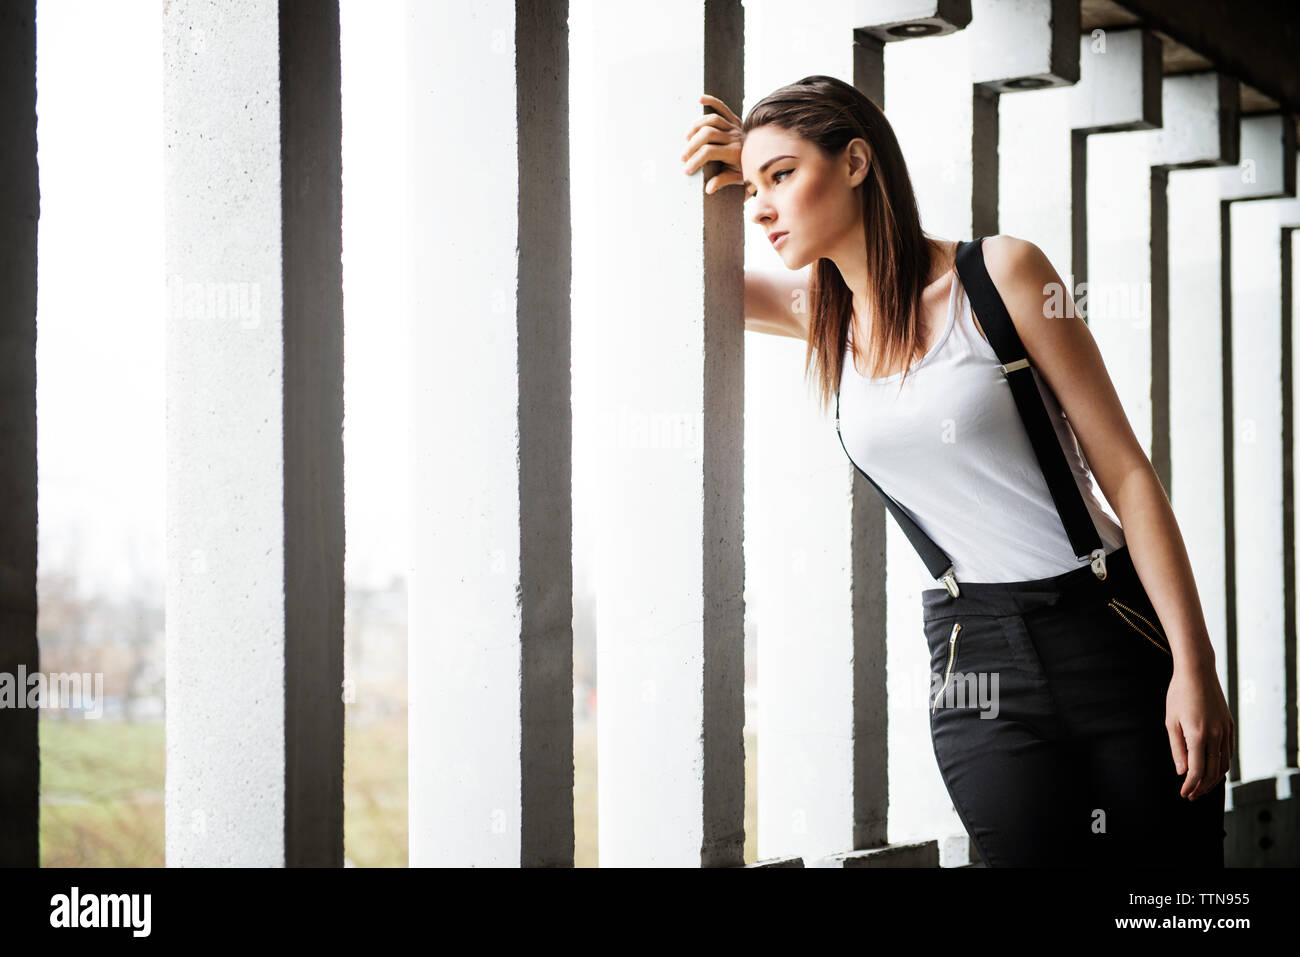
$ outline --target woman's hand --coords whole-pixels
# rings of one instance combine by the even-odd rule
[[[700,102],[712,107],[719,112],[706,114],[693,125],[686,135],[688,144],[681,157],[685,164],[684,173],[690,175],[706,162],[719,161],[724,169],[706,182],[705,193],[711,193],[728,185],[744,183],[740,166],[741,144],[743,140],[742,121],[718,98],[705,94],[700,97]]]
[[[1177,772],[1186,776],[1179,794],[1193,801],[1218,785],[1230,769],[1234,736],[1234,725],[1212,661],[1201,665],[1182,667],[1176,665],[1167,696],[1166,725]]]

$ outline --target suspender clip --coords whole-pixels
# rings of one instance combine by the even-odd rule
[[[1027,357],[1005,364],[999,366],[1005,378],[1012,372],[1022,369],[1029,368],[1029,362]]]
[[[1099,580],[1105,580],[1107,576],[1107,572],[1105,564],[1105,553],[1104,548],[1097,548],[1090,554],[1091,568]]]
[[[960,592],[955,578],[954,567],[950,565],[948,569],[940,580],[953,598],[959,597]]]

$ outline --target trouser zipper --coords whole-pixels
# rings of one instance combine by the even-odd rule
[[[932,705],[932,716],[935,712],[939,701],[942,697],[949,682],[953,664],[955,659],[955,651],[957,639],[962,626],[959,622],[955,622],[951,631],[949,641],[949,655],[943,684],[939,690]]]
[[[1153,637],[1153,633],[1163,637],[1163,632],[1149,620],[1134,609],[1113,598],[1108,602],[1108,606],[1136,631],[1167,655],[1172,656],[1171,652],[1158,638]],[[1146,631],[1129,616],[1131,615],[1144,622],[1151,631]]]

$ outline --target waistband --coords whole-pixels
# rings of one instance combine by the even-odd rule
[[[924,619],[928,621],[940,617],[955,615],[1015,615],[1089,598],[1109,598],[1118,589],[1127,590],[1135,586],[1141,587],[1126,544],[1105,555],[1106,580],[1099,579],[1089,565],[1042,579],[1013,582],[958,582],[960,595],[954,598],[944,586],[926,589],[921,592]]]

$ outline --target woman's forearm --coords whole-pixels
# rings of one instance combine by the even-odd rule
[[[1148,462],[1146,469],[1136,469],[1123,483],[1113,505],[1120,520],[1133,564],[1169,639],[1175,668],[1213,668],[1215,659],[1186,548],[1171,505],[1154,470]]]

